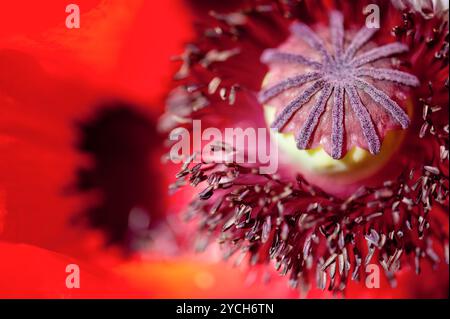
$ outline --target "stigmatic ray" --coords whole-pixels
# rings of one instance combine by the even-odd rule
[[[281,131],[297,112],[309,112],[295,134],[297,149],[307,149],[314,133],[324,112],[331,112],[331,123],[326,122],[321,125],[331,125],[331,156],[335,159],[341,159],[345,154],[344,146],[345,120],[345,107],[348,103],[358,122],[369,151],[373,154],[379,154],[381,146],[381,142],[370,114],[360,97],[361,92],[365,93],[380,107],[389,114],[392,119],[404,129],[409,126],[410,120],[404,109],[400,106],[385,92],[366,80],[367,78],[380,81],[387,81],[401,85],[417,87],[420,83],[417,77],[402,71],[372,66],[375,61],[397,54],[408,52],[408,47],[404,44],[396,42],[372,48],[359,54],[360,49],[370,40],[377,30],[364,27],[359,30],[345,49],[344,19],[340,12],[334,11],[330,14],[330,30],[332,53],[327,49],[327,45],[320,36],[305,24],[297,22],[292,25],[290,29],[292,34],[300,40],[308,44],[314,50],[314,56],[320,57],[319,61],[301,54],[271,49],[264,51],[261,61],[275,67],[279,64],[300,65],[305,66],[305,73],[286,78],[262,90],[259,95],[259,100],[263,105],[287,90],[300,87],[297,96],[279,112],[271,126],[275,131]],[[306,111],[302,107],[317,95],[317,97],[312,106]],[[355,131],[354,126],[346,129]],[[331,97],[333,102],[327,103]],[[310,85],[303,89],[306,84]]]

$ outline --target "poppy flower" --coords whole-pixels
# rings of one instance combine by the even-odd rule
[[[448,287],[448,22],[442,12],[419,12],[407,3],[384,1],[370,2],[320,1],[243,1],[220,6],[221,10],[202,11],[204,3],[192,2],[201,22],[198,28],[198,36],[179,57],[182,65],[174,77],[174,88],[169,95],[165,113],[161,118],[160,129],[168,133],[169,159],[184,160],[172,189],[183,189],[189,184],[199,191],[185,210],[186,219],[198,221],[196,234],[199,251],[218,240],[226,259],[247,260],[251,265],[270,264],[287,278],[292,287],[313,293],[315,288],[356,297],[372,295],[361,283],[358,294],[352,288],[353,282],[367,279],[365,267],[372,264],[382,269],[386,281],[394,288],[401,284],[396,296],[417,296],[446,297],[446,288],[429,291],[427,286]],[[279,167],[275,173],[262,173],[263,162],[238,161],[236,154],[244,154],[244,158],[262,146],[254,141],[237,147],[214,136],[208,141],[191,141],[194,146],[190,153],[179,152],[179,138],[190,131],[195,138],[196,125],[200,120],[202,127],[212,127],[224,133],[227,128],[276,129],[268,133],[278,144]],[[402,279],[416,272],[420,288],[413,289]],[[433,268],[446,278],[445,282],[431,280]],[[210,153],[227,155],[211,158]]]
[[[264,50],[279,47],[288,36],[290,21],[283,18],[299,5],[282,1],[255,6],[239,1],[208,3],[201,1],[180,2],[116,1],[80,0],[81,29],[67,29],[64,24],[67,15],[64,1],[41,2],[37,5],[16,1],[0,12],[0,238],[0,297],[55,298],[111,297],[140,298],[245,297],[296,298],[298,290],[288,289],[275,270],[264,265],[277,231],[287,229],[289,235],[296,234],[289,218],[281,221],[261,214],[248,234],[250,246],[241,246],[248,207],[242,206],[242,228],[231,226],[218,213],[203,217],[200,230],[178,220],[178,213],[184,209],[193,191],[184,189],[170,197],[166,195],[169,176],[176,174],[177,168],[160,162],[162,143],[155,129],[156,115],[162,111],[162,100],[171,82],[171,72],[184,84],[170,93],[166,111],[158,128],[167,131],[201,115],[205,123],[217,127],[232,127],[243,124],[266,128],[266,118],[256,98],[268,69],[259,60]],[[427,115],[424,139],[431,141],[435,135],[445,144],[447,137],[440,135],[439,112],[446,112],[446,96],[437,89],[449,70],[438,62],[446,59],[445,42],[441,37],[439,17],[407,15],[403,19],[398,10],[388,5],[398,42],[407,42],[415,28],[422,30],[414,40],[428,45],[417,48],[409,64],[397,66],[425,83],[432,80],[434,91],[428,86],[419,88],[428,96],[423,100]],[[298,206],[297,195],[305,196],[301,205],[317,210],[342,198],[317,190],[311,183],[299,178],[301,189],[290,195],[285,185],[298,183],[291,170],[301,168],[286,161],[280,168],[279,175],[261,176],[268,186],[260,183],[260,176],[245,167],[242,176],[247,175],[246,185],[255,185],[253,197],[262,200],[274,196]],[[370,291],[351,281],[347,283],[346,296],[365,297],[443,296],[447,291],[448,281],[438,277],[446,274],[446,265],[435,266],[419,259],[422,275],[432,283],[424,286],[410,272],[400,271],[395,278],[400,289],[392,290],[384,279],[381,289]],[[178,72],[168,59],[192,35],[190,14],[198,15],[205,25],[212,23],[215,27],[199,28],[208,41],[188,45],[187,52],[173,59],[182,61]],[[353,7],[325,5],[323,14],[314,8],[312,17],[295,18],[314,29],[315,22],[327,25],[329,11],[340,11],[351,28],[362,23],[347,18]],[[240,247],[244,253],[232,263],[219,263],[217,247],[207,245],[226,224],[225,234],[221,239],[229,256]],[[222,198],[212,187],[202,191],[201,200],[193,202],[191,213],[206,209],[217,199],[217,210],[225,213]],[[389,191],[371,190],[348,208],[357,216],[372,195],[390,206]],[[81,269],[81,290],[69,290],[65,285],[66,265],[76,263]],[[205,175],[196,168],[186,166],[178,183],[170,188],[171,194],[194,172],[193,184],[205,183]],[[232,165],[222,170],[229,182],[215,175],[209,180],[219,182],[225,191],[237,189],[229,169],[237,171],[243,168]],[[433,209],[428,215],[442,215],[442,225],[446,223],[445,207],[448,203],[448,186],[445,182],[430,193],[444,192],[443,215],[433,199]],[[324,292],[311,284],[307,297],[333,297],[334,291]],[[445,171],[443,162],[439,174],[430,175],[423,184],[431,189]],[[249,22],[258,38],[242,41]],[[205,254],[193,256],[188,249],[192,241]],[[419,255],[430,259],[434,251],[423,245]],[[287,250],[275,251],[280,265],[284,267],[282,255],[291,258]],[[397,160],[401,164],[412,153],[395,148],[390,149],[404,155]],[[399,231],[408,216],[402,202]],[[230,197],[233,208],[244,190],[239,190]],[[410,140],[402,148],[429,145]],[[360,174],[377,186],[375,178],[364,170]],[[368,228],[364,233],[372,243],[377,236]],[[249,268],[241,262],[246,253],[252,256]],[[429,228],[425,227],[423,243],[429,244]],[[435,251],[441,257],[439,240],[434,240]],[[420,39],[430,31],[436,40]],[[327,210],[326,220],[339,221]],[[418,61],[426,61],[432,67],[419,67]],[[230,246],[230,233],[238,240]],[[428,173],[437,171],[428,162]],[[287,242],[279,231],[279,243]],[[216,6],[209,17],[209,5]],[[328,234],[331,229],[324,224],[324,232]],[[411,227],[418,229],[413,217]],[[290,285],[297,283],[294,275]],[[270,27],[274,20],[278,28]]]

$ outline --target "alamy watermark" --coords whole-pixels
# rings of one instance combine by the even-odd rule
[[[370,4],[363,8],[363,14],[367,16],[366,17],[365,24],[367,28],[372,29],[379,29],[380,27],[380,9],[378,5],[374,4]]]
[[[68,264],[65,270],[67,274],[65,283],[67,288],[70,289],[76,289],[80,288],[80,269],[78,265],[76,264]]]
[[[76,4],[68,4],[65,9],[65,12],[69,15],[66,17],[65,24],[68,29],[79,29],[80,27],[80,9],[78,5]]]

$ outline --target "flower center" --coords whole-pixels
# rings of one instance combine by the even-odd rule
[[[393,43],[377,47],[375,43],[369,41],[376,30],[363,28],[349,38],[344,37],[343,20],[341,13],[335,12],[330,15],[330,28],[326,29],[322,26],[317,26],[317,33],[304,24],[294,23],[291,28],[292,35],[276,49],[267,49],[260,59],[269,65],[269,71],[265,78],[258,98],[265,108],[266,119],[283,149],[287,151],[296,161],[300,161],[302,168],[323,176],[340,175],[346,180],[354,181],[371,176],[385,164],[401,143],[403,136],[399,128],[407,129],[410,121],[405,110],[408,106],[408,89],[404,86],[416,86],[420,83],[413,75],[394,69],[387,57],[404,52],[408,49],[403,43]]]

